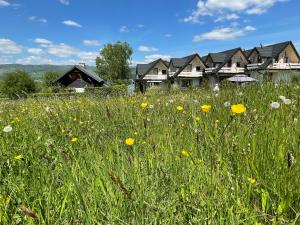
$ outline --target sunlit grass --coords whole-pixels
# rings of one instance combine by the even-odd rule
[[[300,171],[299,162],[300,131],[299,112],[300,106],[299,87],[294,85],[274,87],[271,83],[263,86],[250,86],[245,88],[223,90],[218,93],[202,90],[174,91],[170,93],[148,93],[144,96],[104,99],[92,97],[82,97],[67,99],[31,99],[15,101],[4,101],[0,103],[0,224],[165,224],[298,224],[300,212]],[[275,108],[270,105],[275,102],[279,103],[279,108]]]

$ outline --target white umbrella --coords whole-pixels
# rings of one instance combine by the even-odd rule
[[[242,83],[249,82],[256,82],[257,80],[251,77],[249,77],[246,75],[236,75],[234,76],[226,79],[229,80],[227,81],[234,82]]]

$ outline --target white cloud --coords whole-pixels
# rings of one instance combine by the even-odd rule
[[[145,63],[149,63],[158,59],[161,58],[161,59],[169,61],[171,57],[170,55],[166,55],[154,54],[155,55],[151,55],[145,56]]]
[[[123,26],[120,28],[120,32],[123,33],[129,32],[129,30],[127,26]]]
[[[97,40],[84,40],[83,43],[85,46],[99,46],[102,44]]]
[[[153,52],[158,51],[158,49],[153,47],[144,46],[140,46],[139,49],[140,52]]]
[[[223,15],[219,16],[215,21],[216,22],[222,22],[228,20],[236,20],[240,18],[237,14],[233,13],[229,13],[231,14]]]
[[[253,27],[251,26],[247,26],[243,28],[233,27],[229,27],[217,29],[213,30],[209,32],[194,36],[193,39],[194,42],[199,42],[205,40],[232,40],[241,37],[245,35],[249,32],[257,30]]]
[[[44,54],[44,53],[43,49],[37,48],[28,48],[27,50],[29,54],[34,55],[40,55]]]
[[[47,52],[52,55],[59,57],[64,58],[77,55],[79,51],[79,50],[75,48],[64,43],[61,43],[56,45],[52,44],[47,47]]]
[[[39,18],[35,16],[32,16],[28,18],[30,21],[36,22],[47,23],[47,19],[41,18]]]
[[[39,56],[28,56],[28,57],[20,59],[17,59],[16,62],[18,64],[30,65],[34,65],[35,63],[35,65],[50,64],[54,64],[53,60],[43,57]]]
[[[22,51],[22,47],[17,45],[14,41],[7,39],[0,39],[0,53],[3,54],[9,54],[7,55],[14,54],[20,54]]]
[[[84,62],[88,64],[95,64],[95,59],[96,61],[97,56],[99,56],[99,53],[97,52],[83,52],[85,51],[81,52],[78,54],[78,58],[80,58],[81,62]]]
[[[42,38],[37,38],[33,41],[38,44],[39,44],[44,47],[52,44],[52,42],[46,39]]]
[[[0,7],[5,7],[10,6],[10,3],[8,1],[4,0],[0,0]]]
[[[60,3],[64,5],[68,5],[66,6],[70,5],[70,1],[68,0],[59,0]]]
[[[62,22],[63,24],[67,26],[71,26],[81,28],[82,26],[82,25],[74,21],[70,20],[66,20]]]
[[[275,4],[279,2],[285,2],[288,0],[231,0],[198,0],[197,9],[192,12],[192,14],[184,19],[184,22],[196,23],[200,22],[202,17],[209,16],[218,18],[224,16],[224,14],[232,13],[236,13],[241,14],[241,13],[254,14],[260,14],[264,13]]]

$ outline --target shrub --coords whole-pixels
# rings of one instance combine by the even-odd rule
[[[15,70],[17,71],[7,73],[4,75],[4,79],[2,88],[4,94],[11,98],[15,98],[26,97],[28,93],[32,93],[36,91],[36,86],[34,81],[30,76],[29,74],[24,71],[19,70]]]

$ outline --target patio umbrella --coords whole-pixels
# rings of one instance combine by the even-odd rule
[[[242,83],[251,82],[256,82],[257,80],[251,77],[249,77],[246,75],[236,75],[234,76],[226,79],[229,80],[227,81],[234,82]]]

